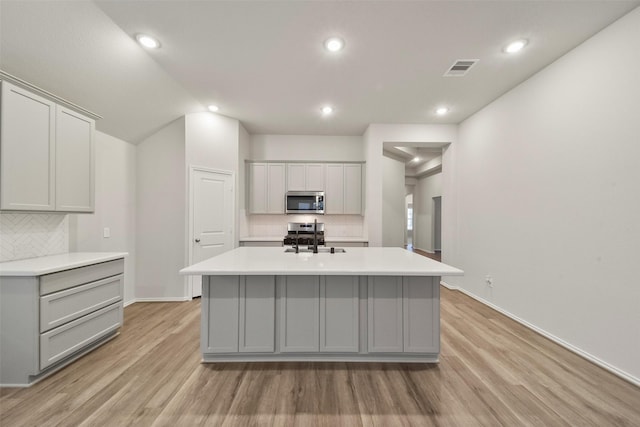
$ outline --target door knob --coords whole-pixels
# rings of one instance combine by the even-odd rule
[[[198,239],[197,237],[195,240],[196,243],[199,243],[200,241],[199,237]]]

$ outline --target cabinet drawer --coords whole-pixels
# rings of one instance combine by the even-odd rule
[[[106,307],[40,335],[40,369],[44,369],[49,366],[80,350],[108,334],[117,330],[122,325],[123,311],[121,303],[117,303],[110,306]]]
[[[40,332],[44,332],[68,322],[79,318],[96,310],[107,306],[122,300],[123,294],[123,275],[118,275],[84,285],[78,286],[62,291],[49,294],[40,298]]]
[[[108,277],[118,275],[124,273],[124,258],[92,265],[45,275],[40,278],[40,295],[46,295],[51,293],[60,291]]]

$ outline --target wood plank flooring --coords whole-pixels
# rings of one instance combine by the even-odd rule
[[[261,363],[201,364],[199,352],[199,300],[181,303],[138,303],[125,308],[125,325],[120,336],[66,368],[28,389],[6,388],[0,390],[0,426],[417,426],[640,426],[640,389],[620,379],[461,293],[442,288],[442,354],[440,364],[324,363]]]

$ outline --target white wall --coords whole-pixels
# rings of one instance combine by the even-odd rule
[[[187,195],[186,190],[185,145],[185,119],[181,118],[171,123],[138,145],[136,163],[137,177],[136,181],[137,195],[136,230],[137,235],[136,248],[137,261],[136,282],[136,299],[171,300],[180,300],[186,298],[185,277],[179,276],[178,271],[185,266],[186,258],[185,244]]]
[[[363,161],[364,157],[362,137],[358,136],[322,136],[300,135],[259,135],[251,135],[251,160],[298,161]]]
[[[408,146],[414,144],[427,147],[431,145],[440,147],[448,143],[454,143],[457,138],[457,125],[408,125],[370,124],[363,136],[363,143],[367,165],[367,171],[365,179],[366,187],[366,206],[365,213],[367,220],[367,232],[370,246],[381,246],[383,242],[382,234],[383,230],[382,207],[383,202],[382,191],[383,186],[382,175],[379,171],[383,171],[383,142],[392,142],[402,146]],[[445,207],[443,205],[443,239],[445,239],[444,218]],[[448,158],[443,155],[443,168],[444,170]]]
[[[136,268],[136,149],[134,145],[101,132],[95,132],[95,214],[69,214],[70,251],[99,252],[128,252],[125,265],[124,300],[125,304],[133,301],[135,296]],[[103,238],[104,227],[110,228],[110,238]]]
[[[238,120],[207,112],[186,114],[185,137],[186,161],[188,166],[192,165],[232,172],[237,175],[238,165],[238,143],[240,128]]]
[[[636,9],[462,123],[453,159],[457,168],[456,182],[446,181],[444,190],[457,188],[459,225],[458,251],[450,262],[465,270],[465,277],[455,281],[467,291],[514,315],[640,383],[640,289],[637,265],[640,253],[640,143],[640,9]],[[493,290],[483,283],[487,273],[494,277]]]
[[[430,176],[423,177],[417,180],[417,184],[414,188],[414,202],[413,206],[414,210],[414,247],[433,252],[434,250],[434,238],[433,234],[434,228],[434,206],[433,197],[442,196],[442,173],[438,173]]]
[[[383,184],[382,193],[383,197],[382,212],[382,222],[383,226],[382,235],[382,246],[391,247],[404,247],[406,224],[405,212],[406,208],[405,189],[405,163],[385,156],[383,159]]]

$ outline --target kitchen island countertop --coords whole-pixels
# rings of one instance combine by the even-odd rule
[[[414,253],[402,248],[384,247],[345,247],[346,252],[333,254],[327,253],[285,253],[283,247],[241,247],[182,269],[180,273],[184,275],[341,275],[394,276],[455,276],[464,274],[461,270]]]

